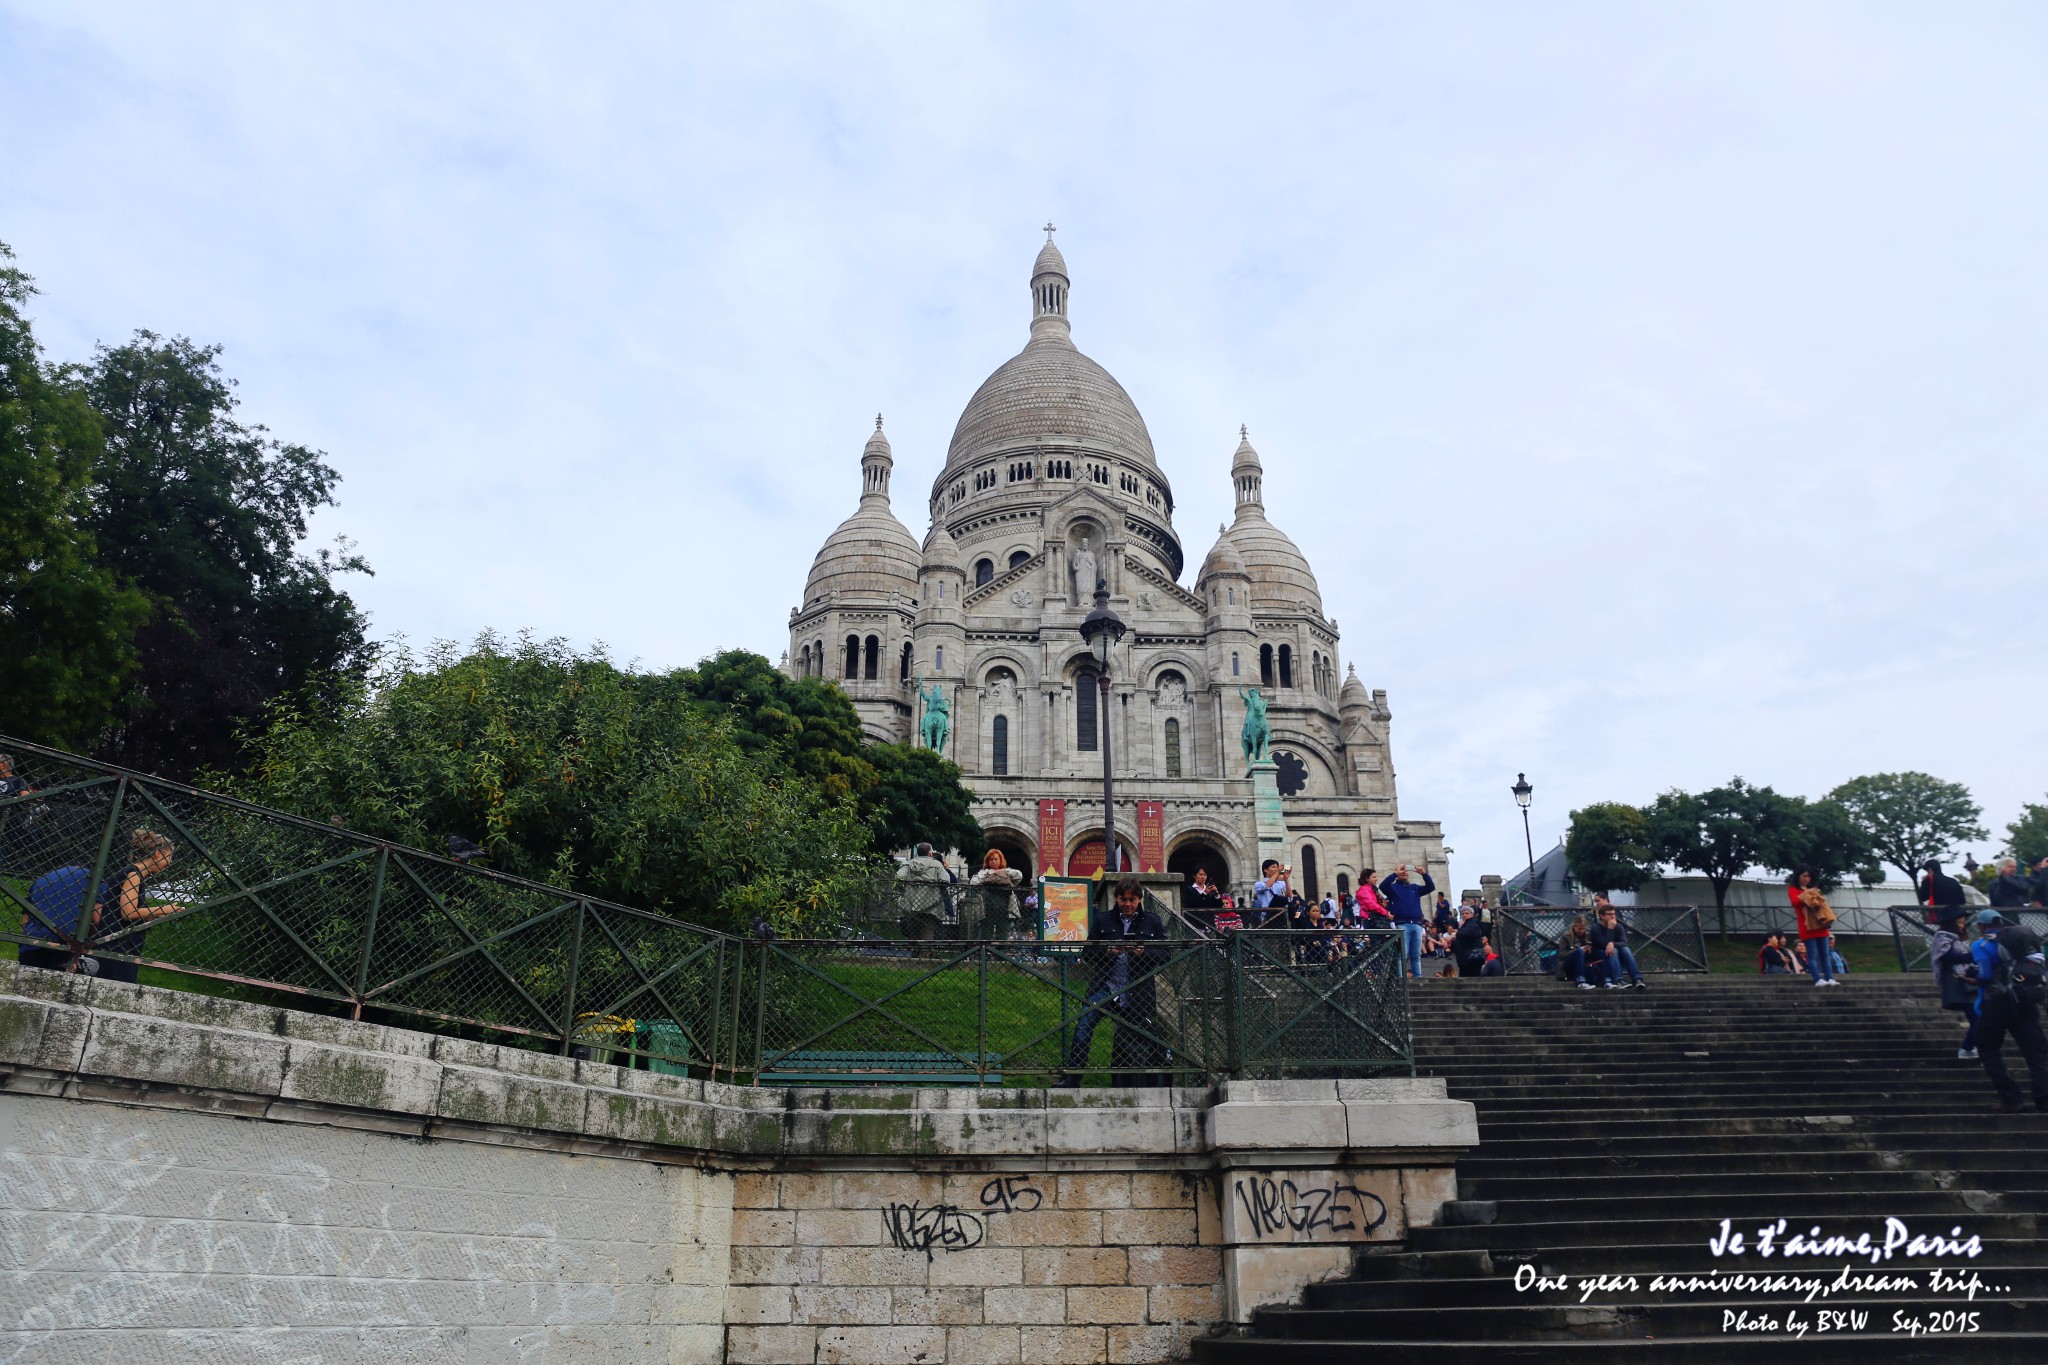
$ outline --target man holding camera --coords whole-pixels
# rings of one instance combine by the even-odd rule
[[[1420,980],[1420,955],[1426,918],[1423,906],[1423,897],[1434,893],[1436,888],[1432,878],[1424,871],[1418,884],[1413,880],[1415,872],[1411,865],[1404,863],[1380,883],[1379,890],[1395,925],[1402,933],[1404,956],[1410,977]]]

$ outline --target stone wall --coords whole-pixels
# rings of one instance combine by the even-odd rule
[[[1159,1362],[1185,1358],[1187,1342],[1346,1269],[1358,1243],[1397,1239],[1453,1196],[1452,1160],[1477,1139],[1471,1112],[1433,1081],[1233,1082],[1210,1089],[1137,1091],[766,1089],[727,1086],[230,1001],[2,965],[0,988],[0,1362],[124,1358],[262,1362],[551,1361],[796,1363]]]

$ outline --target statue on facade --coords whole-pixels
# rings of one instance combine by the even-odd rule
[[[1246,715],[1241,734],[1243,752],[1248,763],[1257,763],[1267,758],[1270,730],[1267,718],[1267,704],[1257,688],[1239,686],[1238,692],[1246,708]]]
[[[920,722],[920,733],[924,745],[935,752],[943,754],[950,730],[950,705],[940,685],[935,682],[928,692],[923,686],[920,674],[914,681],[924,709]]]
[[[1097,558],[1089,547],[1089,541],[1084,538],[1072,557],[1072,567],[1074,578],[1074,588],[1073,601],[1079,602],[1091,599],[1097,583],[1096,569]]]

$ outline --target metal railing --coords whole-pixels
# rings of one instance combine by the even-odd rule
[[[1698,908],[1687,906],[1617,906],[1618,921],[1627,929],[1630,948],[1644,974],[1675,974],[1706,973],[1709,969],[1703,928]],[[1595,920],[1590,911],[1581,907],[1503,907],[1495,911],[1491,938],[1508,975],[1555,975],[1559,969],[1559,945],[1574,918],[1584,916],[1590,926]]]
[[[980,887],[960,887],[938,923],[962,936],[776,940],[744,939],[26,743],[0,738],[28,789],[0,798],[0,938],[34,965],[246,997],[740,1083],[1011,1083],[1069,1079],[1193,1082],[1221,1076],[1356,1075],[1412,1069],[1407,990],[1391,933],[1255,931],[1222,938],[1170,936],[1119,962],[1104,944],[1024,942],[993,933],[1000,913]]]
[[[1893,907],[1889,911],[1890,926],[1901,970],[1908,973],[1928,973],[1931,969],[1931,942],[1939,925],[1931,918],[1932,912],[1928,907]],[[2009,922],[2023,924],[2048,939],[2048,908],[2000,908],[2000,914]],[[1972,906],[1967,908],[1972,920],[1982,907]]]

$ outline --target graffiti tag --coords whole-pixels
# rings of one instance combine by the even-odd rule
[[[1384,1224],[1388,1215],[1384,1201],[1374,1193],[1349,1184],[1301,1187],[1291,1179],[1275,1179],[1269,1176],[1237,1177],[1233,1192],[1252,1232],[1261,1239],[1277,1233],[1304,1235],[1313,1241],[1319,1232],[1334,1236],[1371,1234]]]

